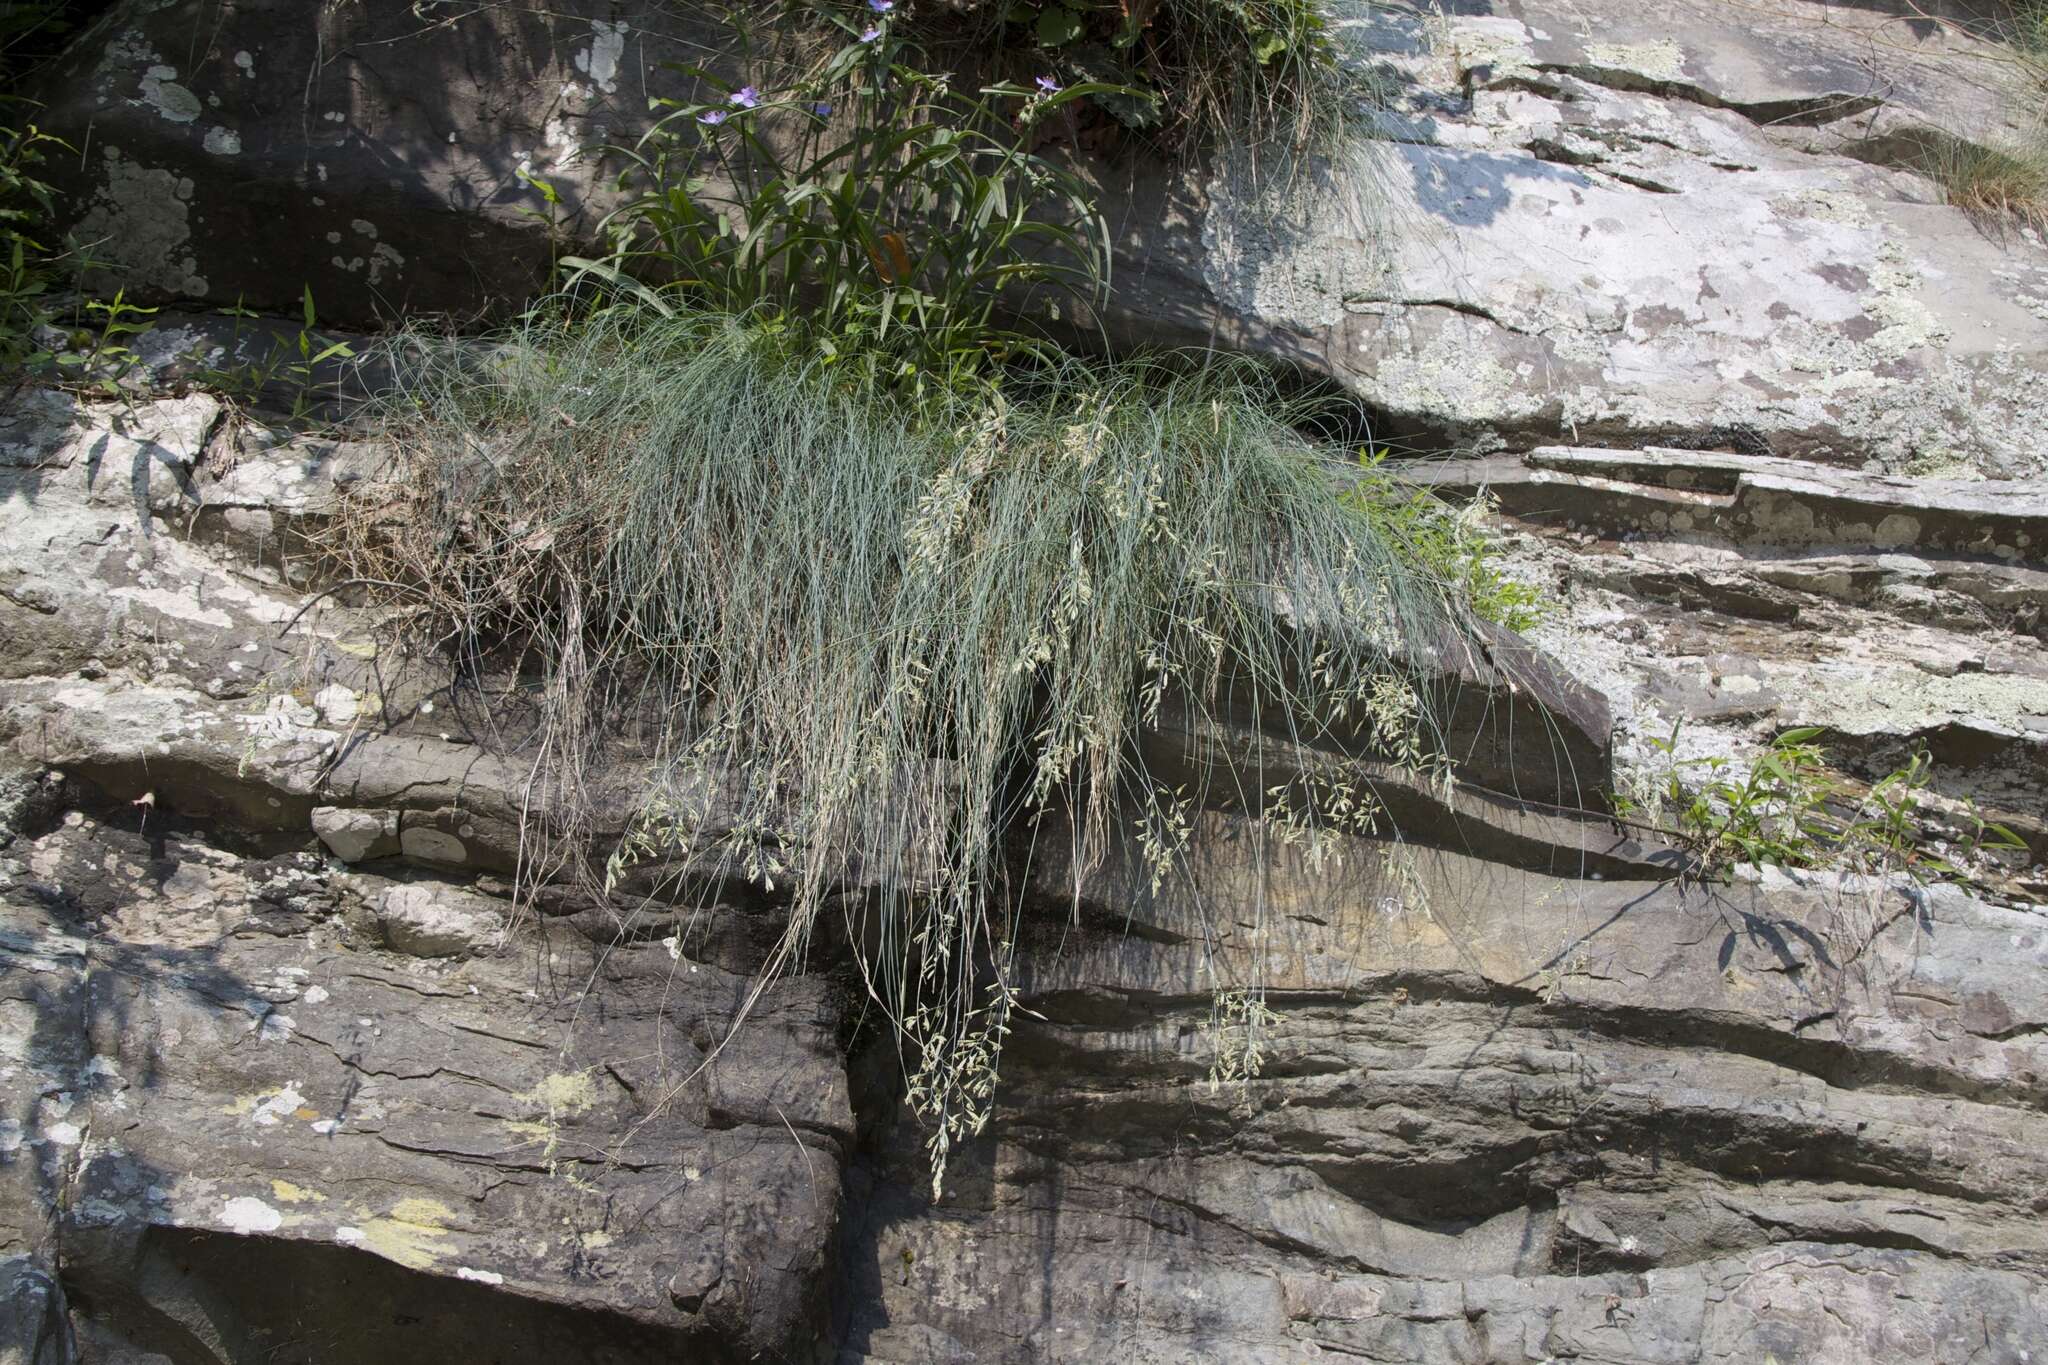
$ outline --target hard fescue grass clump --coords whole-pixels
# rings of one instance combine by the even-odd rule
[[[1981,219],[2026,223],[2048,232],[2048,117],[2044,117],[2030,135],[2001,146],[1981,147],[1958,141],[1945,147],[1934,164],[1934,173],[1950,203]]]
[[[406,453],[406,479],[353,519],[345,550],[356,575],[395,584],[436,638],[505,645],[537,662],[548,721],[535,760],[559,838],[543,865],[556,869],[610,715],[646,721],[656,775],[606,873],[613,889],[636,864],[685,859],[698,886],[741,878],[787,899],[790,918],[773,967],[800,964],[824,915],[843,913],[870,991],[905,1043],[910,1102],[929,1123],[937,1177],[950,1144],[986,1121],[1007,1014],[1018,909],[1009,834],[1056,828],[1078,867],[1129,839],[1163,878],[1181,857],[1193,792],[1166,790],[1137,758],[1137,731],[1161,719],[1246,714],[1304,746],[1338,730],[1345,745],[1418,770],[1438,751],[1424,657],[1458,640],[1455,592],[1408,553],[1395,530],[1334,496],[1330,458],[1295,434],[1292,407],[1261,372],[1237,363],[1070,364],[1017,378],[998,396],[918,405],[860,387],[768,329],[724,315],[616,310],[578,322],[534,320],[488,356],[424,341],[407,345],[387,423]],[[1360,792],[1296,821],[1370,831],[1379,812]],[[1234,774],[1256,806],[1262,774]]]
[[[2009,43],[2029,66],[2039,84],[2048,87],[2048,0],[2005,0],[2009,17],[1995,26],[1995,32]]]
[[[2017,116],[2013,120],[2016,130],[1989,141],[1979,141],[1970,135],[1926,135],[1906,164],[1940,183],[1948,202],[1991,224],[2019,223],[2048,233],[2048,0],[2005,0],[1965,26],[1997,45],[1996,61],[2017,67],[2017,81],[2010,93]]]
[[[1980,142],[1931,128],[1913,128],[1865,144],[1868,159],[1925,176],[1938,186],[1946,202],[1964,211],[1983,226],[1995,232],[2016,225],[2048,230],[2048,112],[2044,112],[2021,131]]]

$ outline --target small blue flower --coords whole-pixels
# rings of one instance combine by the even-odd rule
[[[864,44],[872,43],[880,37],[882,32],[880,28],[870,26],[859,35],[859,41]]]
[[[728,116],[726,111],[721,109],[713,109],[705,112],[699,116],[699,123],[715,126],[724,123]]]
[[[1042,75],[1035,78],[1035,83],[1039,91],[1048,96],[1058,93],[1061,87],[1050,75]]]
[[[729,96],[728,103],[742,109],[753,109],[759,105],[759,92],[751,85],[743,87]]]
[[[895,0],[867,0],[868,7],[875,12],[881,14],[888,14],[895,8]]]
[[[812,105],[811,110],[812,114],[821,119],[829,118],[833,112],[833,105],[829,102],[821,101]]]

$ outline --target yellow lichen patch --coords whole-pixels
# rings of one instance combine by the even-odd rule
[[[230,1103],[219,1107],[217,1112],[224,1116],[243,1117],[252,1113],[258,1103],[269,1097],[266,1093],[236,1096]]]
[[[294,1111],[294,1117],[309,1121],[319,1118],[319,1112],[308,1107],[301,1106]]]
[[[388,1217],[401,1221],[439,1229],[455,1216],[452,1210],[437,1201],[415,1197],[411,1197],[401,1201],[393,1207]]]
[[[541,1106],[551,1115],[582,1112],[593,1107],[597,1101],[596,1090],[589,1071],[550,1074],[522,1097]]]
[[[307,1189],[281,1179],[272,1179],[271,1186],[275,1198],[286,1203],[325,1202],[328,1196],[316,1191]]]
[[[436,1244],[449,1235],[444,1224],[455,1215],[447,1207],[435,1201],[419,1198],[408,1198],[399,1202],[386,1215],[368,1220],[361,1227],[361,1245],[392,1261],[412,1269],[425,1269],[436,1261],[443,1248]]]

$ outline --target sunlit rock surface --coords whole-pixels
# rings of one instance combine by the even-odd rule
[[[1110,334],[1126,342],[1211,341],[1305,363],[1364,399],[1379,435],[1460,456],[1412,468],[1450,496],[1492,498],[1510,535],[1509,567],[1549,602],[1530,640],[1439,662],[1463,684],[1461,788],[1387,782],[1402,840],[1349,841],[1311,867],[1221,798],[1194,812],[1191,872],[1155,888],[1135,847],[1084,870],[1035,863],[1020,1000],[993,1119],[933,1198],[922,1133],[903,1111],[898,1061],[834,935],[757,998],[784,907],[724,886],[695,914],[630,885],[608,900],[568,887],[513,908],[532,764],[515,689],[485,707],[425,659],[399,660],[303,553],[343,493],[386,470],[375,441],[281,437],[202,394],[108,402],[21,388],[0,409],[0,1362],[753,1361],[2028,1361],[2048,1338],[2048,927],[2038,870],[1984,893],[1767,871],[1705,888],[1648,832],[1580,811],[1609,780],[1640,795],[1669,758],[1743,761],[1775,733],[1813,724],[1845,771],[1876,780],[1924,745],[1942,798],[2000,822],[2047,855],[2048,250],[2032,231],[1974,223],[1899,164],[1929,128],[1995,141],[2021,109],[1980,46],[1936,18],[1800,1],[1530,4],[1341,12],[1342,39],[1390,81],[1380,146],[1282,182],[1228,153],[1171,175],[1143,156],[1095,166],[1120,243]],[[277,6],[126,3],[83,36],[40,121],[91,150],[67,167],[89,227],[142,290],[186,301],[142,347],[165,376],[247,346],[207,306],[293,308],[307,283],[329,322],[504,306],[543,280],[551,248],[526,171],[561,189],[566,240],[606,206],[583,144],[632,136],[692,30],[655,6]],[[1278,756],[1250,716],[1221,735],[1151,734],[1148,760],[1198,776],[1216,748]],[[637,773],[623,755],[592,833],[616,838]]]

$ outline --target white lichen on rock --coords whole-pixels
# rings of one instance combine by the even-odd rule
[[[146,166],[126,158],[116,147],[106,146],[101,152],[103,179],[74,233],[81,240],[94,243],[94,256],[118,271],[118,280],[128,288],[145,287],[182,295],[204,295],[208,288],[191,248],[190,208],[195,182],[164,168]]]

